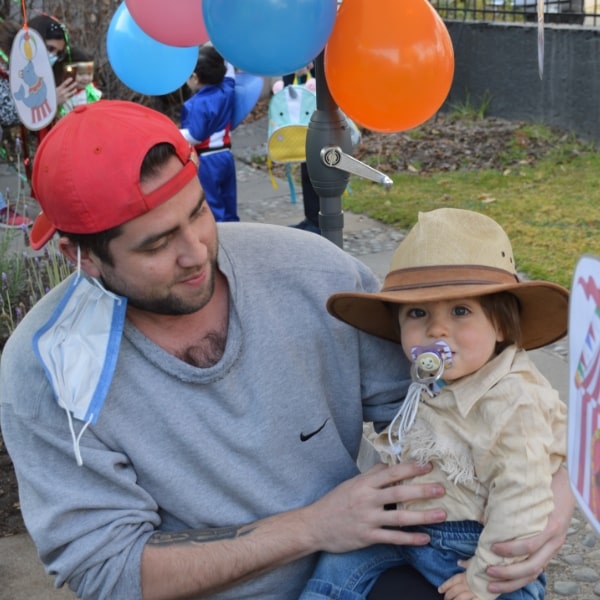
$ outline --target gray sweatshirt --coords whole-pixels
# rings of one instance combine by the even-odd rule
[[[324,304],[331,293],[345,290],[374,291],[380,287],[370,270],[325,239],[290,228],[236,223],[219,225],[219,267],[228,279],[230,294],[230,319],[225,355],[214,367],[202,369],[188,365],[158,347],[126,321],[114,377],[97,422],[86,429],[79,442],[84,466],[77,467],[66,412],[59,407],[43,370],[32,350],[32,336],[47,320],[66,289],[65,283],[51,291],[31,310],[7,343],[0,367],[0,398],[2,434],[16,468],[24,520],[48,572],[54,575],[57,587],[67,582],[80,597],[93,599],[134,600],[141,598],[140,565],[143,546],[154,531],[238,525],[309,504],[358,471],[355,463],[362,434],[362,421],[390,421],[409,383],[408,370],[400,346],[363,334],[328,315]],[[314,557],[307,557],[213,597],[221,599],[249,598],[295,600],[312,570]],[[320,432],[304,441],[302,435],[316,430],[326,423]],[[76,433],[84,425],[74,420]]]

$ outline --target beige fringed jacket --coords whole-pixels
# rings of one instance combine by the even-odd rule
[[[553,508],[551,478],[565,459],[566,449],[566,407],[524,351],[511,345],[476,373],[446,385],[435,397],[423,393],[415,422],[406,435],[401,457],[402,461],[433,462],[433,471],[405,483],[441,482],[447,490],[443,498],[413,502],[410,507],[417,510],[443,506],[451,521],[476,520],[484,525],[475,557],[471,561],[467,574],[471,588],[481,599],[494,598],[487,591],[486,567],[504,561],[490,550],[494,542],[531,536],[542,531]],[[390,454],[386,430],[373,440],[375,446],[385,462],[398,462],[398,458]]]

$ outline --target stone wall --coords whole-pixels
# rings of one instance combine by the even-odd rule
[[[449,109],[452,104],[463,104],[468,101],[477,108],[488,96],[490,104],[486,115],[540,123],[571,132],[600,144],[600,28],[545,25],[544,73],[541,81],[538,73],[537,28],[531,25],[478,22],[447,21],[447,26],[453,41],[455,56],[455,76],[444,110]]]

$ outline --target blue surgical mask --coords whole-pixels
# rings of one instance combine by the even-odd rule
[[[66,411],[72,436],[77,464],[82,464],[79,441],[87,426],[96,422],[108,392],[116,365],[126,313],[126,299],[107,291],[99,281],[79,274],[74,275],[69,287],[48,321],[34,336],[33,343],[34,350],[44,369],[53,389],[58,404]],[[72,419],[83,421],[85,425],[76,436]]]
[[[58,59],[58,55],[56,54],[48,54],[49,58],[50,64],[52,67],[57,63]]]

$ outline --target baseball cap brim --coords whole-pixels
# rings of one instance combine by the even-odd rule
[[[38,215],[33,224],[29,234],[30,246],[35,250],[41,249],[53,236],[56,231],[55,226],[50,222],[42,211]]]

